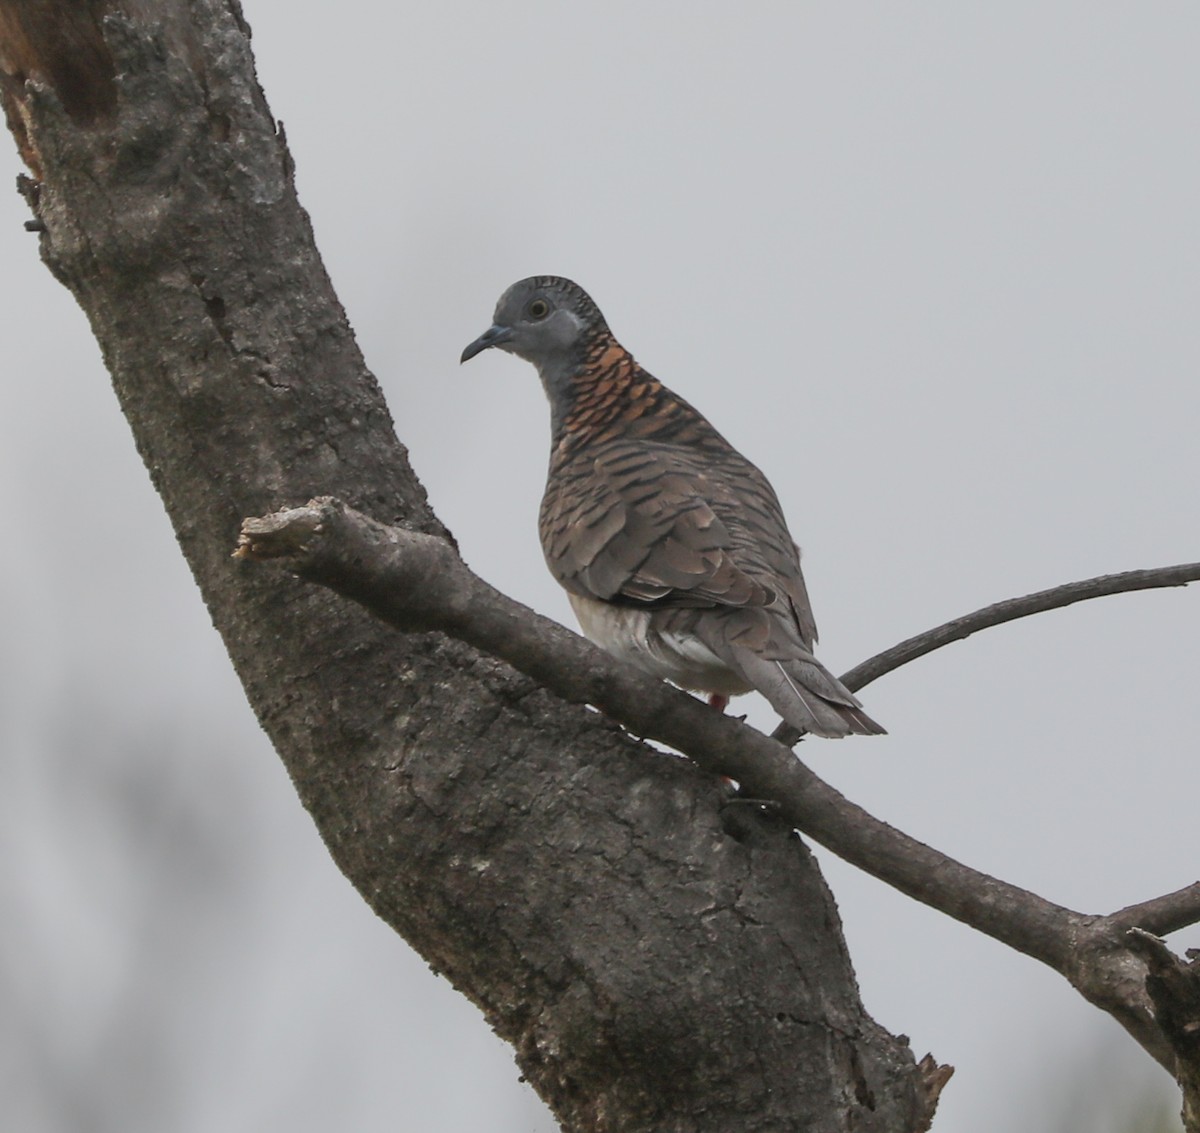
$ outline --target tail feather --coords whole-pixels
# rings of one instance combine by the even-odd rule
[[[859,700],[800,642],[789,623],[773,620],[767,610],[731,609],[703,611],[703,617],[690,610],[688,623],[673,627],[678,632],[695,636],[722,664],[767,698],[786,723],[803,732],[829,738],[840,738],[851,734],[868,735],[886,734],[886,730],[863,711]]]
[[[829,738],[841,738],[850,734],[871,735],[886,734],[886,730],[866,714],[853,694],[812,656],[783,661],[767,659],[747,650],[735,650],[735,659],[749,682],[764,695],[785,721],[803,732]]]
[[[863,711],[860,707],[841,707],[841,713],[850,725],[850,730],[853,734],[866,735],[884,735],[888,734],[886,729]]]

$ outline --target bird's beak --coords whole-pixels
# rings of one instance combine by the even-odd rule
[[[513,332],[511,328],[503,325],[494,325],[482,335],[467,346],[461,355],[460,362],[465,362],[487,349],[503,344],[512,338]]]

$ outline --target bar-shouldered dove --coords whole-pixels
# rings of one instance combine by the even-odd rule
[[[538,527],[547,564],[566,592],[587,638],[649,674],[710,695],[710,702],[723,707],[729,696],[758,689],[791,726],[825,737],[884,733],[849,690],[812,655],[817,633],[798,557],[775,492],[763,474],[731,446],[700,413],[646,372],[614,337],[596,304],[577,284],[560,277],[538,275],[513,284],[499,300],[492,327],[463,350],[463,362],[494,346],[530,361],[537,369],[552,409],[552,453]]]

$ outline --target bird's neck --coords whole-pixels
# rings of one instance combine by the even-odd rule
[[[543,367],[539,372],[551,406],[553,443],[556,449],[564,446],[573,449],[609,432],[616,423],[637,415],[636,402],[662,387],[640,367],[629,352],[610,334],[603,334],[586,341],[575,356]]]

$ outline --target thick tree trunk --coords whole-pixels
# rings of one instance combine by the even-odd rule
[[[307,218],[294,197],[288,154],[254,78],[248,35],[235,1],[175,0],[156,5],[0,0],[0,65],[8,120],[38,181],[24,186],[42,230],[42,257],[88,315],[139,448],[252,704],[338,864],[374,909],[483,1010],[490,1024],[516,1047],[519,1065],[568,1130],[847,1130],[907,1133],[928,1123],[930,1094],[905,1042],[885,1033],[863,1012],[832,899],[806,847],[782,824],[728,810],[721,785],[686,761],[649,750],[592,711],[562,703],[504,665],[438,635],[398,635],[340,597],[229,558],[241,518],[330,493],[385,521],[441,535],[315,251]]]

